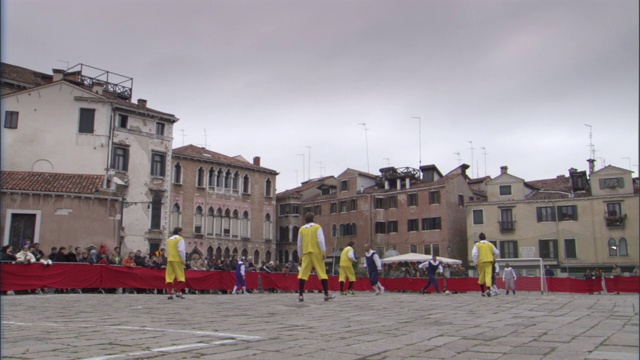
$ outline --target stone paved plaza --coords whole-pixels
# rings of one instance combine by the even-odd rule
[[[2,297],[2,359],[304,359],[634,359],[639,359],[639,295],[593,295],[522,293],[484,298],[478,293],[444,295],[388,292],[380,296],[363,292],[345,296],[337,294],[334,300],[324,302],[321,293],[307,293],[302,304],[293,293],[234,295],[189,295],[183,300],[168,300],[162,295],[122,294],[19,295]]]

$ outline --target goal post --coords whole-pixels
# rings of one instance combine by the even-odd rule
[[[504,289],[505,285],[502,280],[502,276],[507,263],[516,271],[517,277],[515,284],[516,291],[539,291],[543,294],[548,291],[547,281],[545,275],[544,262],[542,258],[501,258],[496,260],[497,263],[500,268],[496,281],[499,288]]]

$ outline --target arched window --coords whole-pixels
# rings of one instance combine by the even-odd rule
[[[616,240],[612,238],[610,238],[608,242],[609,254],[609,256],[618,256],[618,250]]]
[[[204,187],[204,179],[205,173],[203,168],[201,166],[197,171],[196,182],[196,186],[199,187]]]
[[[272,196],[272,187],[271,180],[269,179],[267,179],[265,183],[265,196],[270,197]]]
[[[209,207],[208,212],[207,210],[206,227],[206,234],[209,235],[213,235],[214,225],[214,211],[212,207]]]
[[[339,231],[338,236],[344,236],[345,232],[345,226],[344,224],[340,224],[339,227]]]
[[[194,226],[194,233],[198,234],[202,234],[202,226],[203,210],[201,206],[197,206],[195,211]]]
[[[237,171],[236,171],[233,176],[232,183],[232,190],[235,192],[239,191],[238,190],[239,174]]]
[[[246,175],[243,177],[242,188],[242,193],[249,194],[250,192],[250,179],[248,175]]]
[[[223,217],[223,213],[221,208],[218,208],[216,212],[215,220],[214,231],[215,236],[222,236]]]
[[[335,238],[337,235],[337,225],[335,224],[333,224],[331,228],[331,237]]]
[[[215,171],[213,167],[211,167],[208,172],[208,187],[215,187],[216,176],[215,175]]]
[[[293,262],[295,263],[299,263],[299,258],[297,250],[293,250],[291,255],[292,259]]]
[[[271,261],[272,261],[272,255],[270,250],[268,250],[267,252],[266,250],[265,257],[265,262],[267,262],[267,263]]]
[[[247,211],[244,211],[242,217],[240,229],[240,236],[243,238],[249,238],[249,215]]]
[[[255,250],[253,254],[253,263],[256,264],[260,264],[260,252],[257,250]]]
[[[351,226],[351,231],[352,231],[351,235],[356,236],[357,234],[357,227],[355,223],[352,223]]]
[[[245,249],[244,248],[241,252],[241,256],[246,257],[247,257],[248,253],[249,252]]]
[[[152,196],[151,211],[151,229],[157,230],[161,229],[162,202],[162,198],[160,194],[156,193]]]
[[[284,250],[284,262],[282,263],[287,263],[289,260],[289,252],[288,250]]]
[[[299,232],[299,227],[297,226],[293,226],[292,231],[291,242],[297,242],[297,240]]]
[[[228,237],[230,237],[231,233],[230,232],[230,210],[228,209],[226,209],[223,219],[223,236]]]
[[[231,234],[232,238],[238,238],[239,234],[239,214],[237,210],[234,210],[231,217]]]
[[[175,228],[180,226],[180,207],[177,203],[175,204],[174,204],[172,208],[171,221],[171,230]]]
[[[174,165],[173,172],[173,183],[176,184],[181,184],[182,182],[182,168],[179,162]]]
[[[618,243],[618,252],[619,256],[628,256],[628,244],[626,239],[625,238],[621,238]]]
[[[225,180],[224,185],[225,189],[230,189],[231,187],[231,171],[229,170],[227,170],[225,174]]]
[[[222,188],[223,186],[223,174],[222,169],[219,169],[217,173],[216,183],[216,187]]]
[[[270,214],[266,214],[264,218],[264,227],[263,231],[264,235],[264,239],[266,239],[271,240],[272,238],[271,227],[272,229],[271,218]]]

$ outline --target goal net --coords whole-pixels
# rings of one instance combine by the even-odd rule
[[[500,268],[499,273],[496,277],[497,286],[500,290],[505,289],[505,284],[502,278],[507,263],[516,271],[517,279],[515,282],[515,287],[516,291],[539,291],[543,293],[548,291],[547,283],[545,275],[544,263],[542,258],[503,258],[495,260]]]

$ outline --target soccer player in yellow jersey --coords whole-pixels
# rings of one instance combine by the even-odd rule
[[[172,236],[167,240],[166,249],[166,253],[167,261],[165,277],[167,290],[169,294],[168,299],[173,300],[173,291],[175,291],[177,298],[183,299],[182,290],[185,286],[185,271],[186,257],[185,244],[184,240],[181,236],[182,228],[177,226],[173,231]]]
[[[480,241],[476,243],[472,251],[472,256],[473,260],[476,264],[479,273],[478,280],[481,290],[482,296],[485,296],[485,285],[486,287],[486,296],[491,297],[491,292],[492,282],[493,266],[495,259],[499,256],[499,252],[492,243],[488,242],[484,233],[480,233],[479,236]]]
[[[329,294],[328,289],[328,278],[326,271],[324,260],[326,255],[326,248],[324,235],[321,226],[314,223],[314,213],[308,212],[305,216],[306,225],[302,226],[299,230],[297,241],[297,251],[302,257],[300,270],[298,275],[299,283],[299,301],[304,302],[303,294],[305,284],[309,277],[312,268],[315,268],[316,273],[322,284],[324,292],[324,301],[332,300],[334,296]]]
[[[349,281],[348,288],[348,293],[354,295],[353,286],[356,280],[355,273],[353,267],[353,263],[357,261],[355,257],[353,248],[354,244],[354,241],[350,241],[341,253],[340,262],[339,281],[340,291],[342,295],[347,295],[347,291],[344,291],[344,284],[346,279],[350,280]]]

